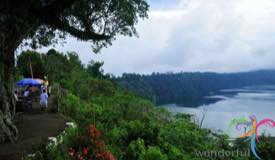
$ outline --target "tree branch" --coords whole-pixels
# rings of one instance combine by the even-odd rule
[[[38,16],[40,19],[45,20],[51,19],[56,17],[67,9],[71,7],[75,2],[80,1],[78,0],[56,0],[54,1],[48,5],[42,8],[36,8],[32,11],[35,13],[35,16]]]
[[[70,25],[69,24],[69,23],[62,21],[58,19],[52,24],[49,24],[56,28],[62,31],[63,31],[67,32],[73,36],[74,36],[80,39],[81,40],[92,40],[96,41],[107,40],[112,38],[112,36],[103,34],[98,34],[92,31],[88,31],[86,30],[82,31]]]

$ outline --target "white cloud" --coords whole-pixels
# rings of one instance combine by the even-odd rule
[[[102,50],[100,55],[91,54],[90,44],[82,42],[78,42],[74,39],[69,39],[68,44],[63,47],[56,47],[60,50],[64,51],[73,50],[79,53],[82,60],[86,63],[92,58],[98,60],[104,60],[105,64],[104,68],[106,72],[117,74],[125,72],[133,72],[144,73],[174,71],[205,71],[232,72],[275,67],[275,4],[275,0],[182,0],[173,7],[164,10],[162,6],[149,12],[150,18],[142,22],[141,21],[137,27],[141,38],[119,37],[111,47]]]

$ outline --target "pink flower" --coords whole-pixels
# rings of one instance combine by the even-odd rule
[[[75,152],[75,151],[71,146],[68,150],[68,155],[70,156],[74,156]]]
[[[87,148],[83,148],[82,153],[84,156],[87,156],[89,151],[89,149]]]

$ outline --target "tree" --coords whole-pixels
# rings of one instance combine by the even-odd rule
[[[23,51],[17,58],[17,66],[20,72],[21,73],[22,73],[24,77],[30,77],[32,76],[31,73],[33,73],[33,76],[35,78],[39,78],[43,79],[45,75],[45,69],[43,66],[42,58],[42,54],[37,53],[39,52],[31,51]],[[30,66],[31,64],[31,68]],[[32,71],[31,69],[32,67]]]
[[[104,64],[104,62],[94,62],[93,60],[91,61],[90,61],[87,67],[87,72],[93,76],[94,77],[103,77],[103,75],[104,69],[103,71],[102,67]]]
[[[53,49],[50,49],[44,57],[43,61],[44,63],[45,71],[48,77],[47,77],[50,82],[55,82],[53,81],[60,82],[61,82],[61,80],[66,78],[71,70],[67,55],[60,53]]]
[[[93,44],[94,51],[99,51],[100,48],[110,45],[117,35],[132,36],[137,34],[135,26],[139,19],[147,18],[147,12],[149,7],[145,0],[59,0],[0,0],[0,141],[15,141],[18,136],[18,132],[12,120],[15,114],[15,107],[13,95],[15,57],[14,52],[23,41],[25,45],[30,45],[33,49],[42,46],[49,46],[50,44],[57,43],[61,39],[65,39],[67,34],[76,37],[80,40],[89,41]]]

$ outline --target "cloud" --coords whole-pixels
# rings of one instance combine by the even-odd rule
[[[140,38],[118,37],[112,46],[102,50],[102,53],[98,55],[93,54],[89,43],[82,42],[78,42],[73,38],[69,38],[67,44],[63,47],[57,45],[57,49],[63,51],[75,51],[79,53],[82,60],[85,64],[91,59],[97,60],[106,62],[104,68],[106,72],[112,73],[118,75],[124,72],[133,72],[144,73],[174,71],[174,72],[185,71],[204,71],[227,72],[234,72],[275,67],[275,1],[271,0],[192,0],[152,1],[152,9],[149,14],[150,19],[140,22],[137,26]]]
[[[196,0],[192,8],[187,11],[180,22],[179,26],[174,31],[167,43],[167,47],[163,51],[162,63],[173,71],[177,71],[180,69],[186,71],[206,71],[227,72],[231,72],[267,68],[273,68],[275,65],[274,63],[275,57],[273,53],[275,41],[271,35],[275,33],[273,19],[274,17],[271,8],[275,9],[274,3],[270,0],[265,0],[264,4],[258,3],[260,1],[254,0],[250,0],[248,5],[247,0],[231,1],[225,4],[224,1],[212,0]],[[260,12],[259,10],[271,11],[269,12]],[[170,53],[168,55],[164,53]]]

